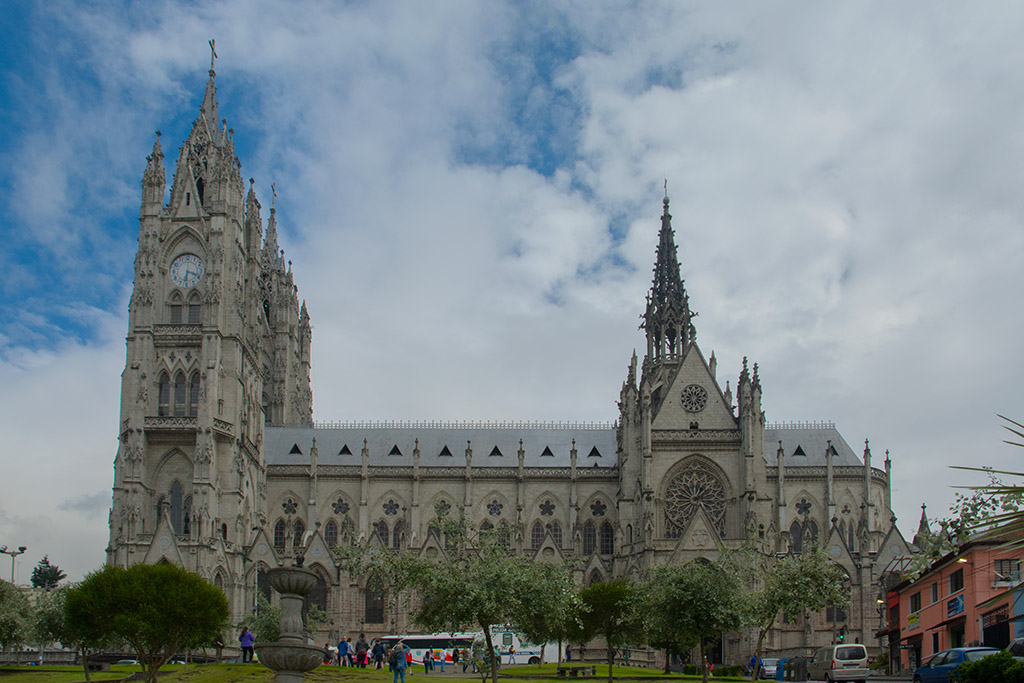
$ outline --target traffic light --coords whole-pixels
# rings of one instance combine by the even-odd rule
[[[847,631],[845,626],[842,626],[839,631],[838,635],[838,639],[840,643],[845,642],[846,632]]]

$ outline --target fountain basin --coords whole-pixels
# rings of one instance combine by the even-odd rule
[[[276,643],[257,644],[255,648],[261,664],[275,671],[298,672],[306,672],[314,670],[323,662],[324,652],[322,647],[307,645],[296,645]]]
[[[281,594],[293,594],[303,596],[307,595],[315,588],[317,580],[317,574],[311,570],[299,567],[278,567],[267,570],[267,577],[272,587]]]

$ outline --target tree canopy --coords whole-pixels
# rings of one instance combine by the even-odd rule
[[[33,569],[31,580],[31,584],[33,587],[51,590],[57,587],[60,581],[67,577],[66,573],[62,571],[59,567],[50,563],[47,556],[44,556]]]
[[[644,632],[641,614],[637,607],[637,589],[625,579],[618,579],[613,581],[596,583],[582,590],[581,597],[584,608],[582,612],[582,635],[585,640],[589,640],[596,636],[602,636],[607,643],[608,679],[611,683],[613,676],[614,653],[616,648],[632,644],[643,638]]]
[[[751,549],[730,558],[741,583],[747,585],[742,594],[743,622],[758,629],[758,638],[754,656],[760,659],[764,638],[781,613],[800,614],[807,610],[817,611],[829,606],[844,607],[848,601],[844,574],[841,568],[830,560],[822,550],[815,546],[796,554],[790,554],[783,557],[763,554]],[[751,679],[757,674],[756,668]]]
[[[22,591],[13,584],[0,579],[0,643],[4,648],[20,645],[29,637],[32,619],[32,609]]]
[[[135,651],[151,682],[156,681],[157,670],[176,654],[187,648],[198,647],[212,641],[228,616],[228,603],[222,591],[194,574],[173,565],[164,563],[155,565],[138,564],[126,569],[108,566],[91,574],[80,584],[69,591],[66,600],[66,625],[77,641],[90,648],[109,641],[125,642]]]
[[[652,572],[650,580],[642,586],[642,600],[646,630],[660,643],[676,643],[680,651],[695,644],[699,644],[701,664],[705,658],[705,642],[711,638],[738,627],[742,617],[741,587],[736,574],[726,565],[696,560],[686,565],[661,565]],[[704,667],[704,681],[708,670]]]

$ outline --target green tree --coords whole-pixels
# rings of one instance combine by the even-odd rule
[[[50,564],[47,555],[35,566],[32,573],[31,584],[34,587],[49,590],[55,589],[58,585],[67,575],[58,566]]]
[[[536,594],[542,603],[533,607],[528,601],[523,607],[522,613],[517,619],[517,625],[527,638],[534,643],[559,642],[558,663],[561,664],[561,644],[581,628],[582,602],[574,580],[564,565],[544,564],[536,564],[535,568],[537,573],[536,578],[539,582]]]
[[[15,647],[25,642],[31,636],[32,611],[27,599],[21,591],[14,584],[0,579],[0,644],[5,648]]]
[[[275,642],[279,639],[280,633],[281,607],[277,606],[272,606],[262,592],[257,592],[256,609],[254,614],[243,621],[238,627],[246,626],[253,634],[257,643]]]
[[[630,645],[643,638],[644,631],[642,618],[637,608],[637,589],[625,579],[618,579],[613,581],[596,583],[581,591],[581,598],[584,608],[582,615],[582,631],[583,639],[588,641],[596,636],[602,636],[606,641],[608,665],[608,677],[609,683],[613,680],[614,653],[616,648]]]
[[[64,641],[66,637],[64,617],[65,603],[67,590],[63,588],[56,589],[47,591],[40,595],[35,608],[32,627],[33,635],[36,642],[40,643],[40,652],[41,656],[46,644],[56,641]]]
[[[463,509],[454,514],[439,505],[430,524],[431,531],[445,540],[446,552],[433,560],[408,553],[380,552],[367,554],[370,560],[363,568],[371,574],[390,577],[395,596],[415,590],[418,600],[411,607],[412,618],[420,627],[430,631],[451,631],[473,627],[482,630],[487,653],[494,653],[491,625],[511,624],[525,630],[533,627],[535,614],[567,600],[568,570],[566,566],[535,563],[524,557],[511,554],[507,546],[507,530],[482,531],[475,535],[470,532]],[[498,658],[490,657],[490,675],[493,683],[497,683]],[[567,577],[558,577],[557,572],[564,572]],[[556,607],[560,611],[569,607]]]
[[[214,639],[228,615],[228,603],[222,591],[196,575],[170,564],[145,565],[140,563],[127,569],[109,566],[91,574],[80,584],[69,592],[66,601],[66,623],[73,631],[79,633],[90,643],[111,640],[124,641],[134,650],[151,683],[155,682],[159,668],[177,653],[189,648],[200,647]]]
[[[764,639],[775,622],[783,612],[795,614],[808,610],[817,611],[829,606],[844,607],[848,601],[843,571],[817,546],[798,554],[792,554],[781,557],[748,550],[729,558],[741,582],[747,583],[747,590],[742,593],[744,623],[759,629],[755,655],[760,660]],[[756,680],[757,672],[756,667],[750,680]]]
[[[706,656],[705,645],[707,640],[739,626],[741,622],[742,606],[740,597],[741,586],[737,576],[727,565],[710,563],[702,560],[696,560],[684,566],[674,565],[663,565],[656,568],[641,589],[646,630],[658,634],[659,642],[673,642],[683,645],[691,643],[698,643],[701,666]],[[704,666],[703,680],[707,680],[708,670]]]

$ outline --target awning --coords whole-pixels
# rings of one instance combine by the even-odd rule
[[[963,621],[966,621],[966,613],[961,613],[961,614],[940,623],[934,626],[928,628],[927,630],[931,631],[956,623]]]

